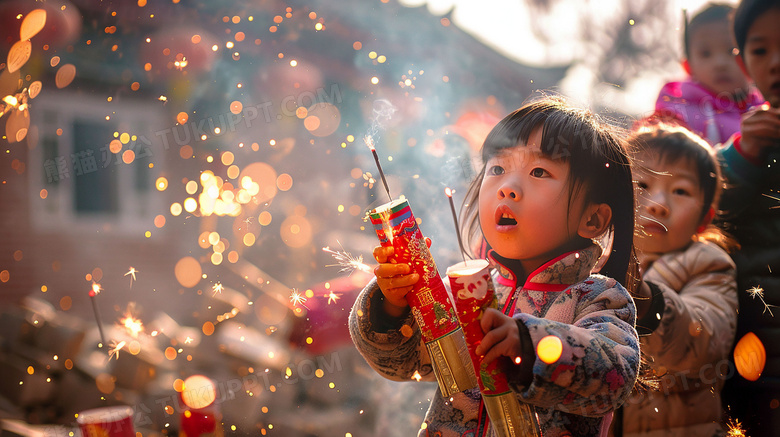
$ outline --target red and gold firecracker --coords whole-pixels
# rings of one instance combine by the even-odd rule
[[[468,365],[469,358],[467,346],[452,303],[407,200],[394,200],[371,211],[370,218],[382,246],[392,246],[394,250],[393,258],[396,262],[410,264],[411,273],[417,273],[420,279],[406,297],[426,345],[443,396],[447,397],[455,393],[478,386],[472,366]]]
[[[474,352],[485,336],[480,323],[485,308],[497,308],[498,304],[490,274],[488,261],[484,260],[469,260],[454,265],[447,269],[447,275],[449,279],[458,317],[465,336],[472,363],[478,376],[479,386],[486,409],[496,435],[500,437],[541,436],[537,415],[533,407],[519,401],[516,394],[510,389],[505,371],[507,357],[501,357],[484,365],[481,358]]]

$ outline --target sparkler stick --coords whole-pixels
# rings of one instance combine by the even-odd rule
[[[98,328],[101,340],[101,348],[106,344],[101,319],[98,310],[95,298],[98,293],[100,292],[100,288],[99,284],[93,283],[92,288],[89,292],[90,299]]]
[[[448,198],[454,222],[456,234],[458,239],[458,243],[464,263],[466,260],[465,255],[465,251],[461,236],[459,227],[458,220],[452,196],[454,192],[449,187],[445,188],[445,193]]]
[[[391,201],[393,200],[383,171],[374,145],[373,138],[371,135],[367,135],[364,137],[364,141],[371,151],[384,186],[389,199]]]

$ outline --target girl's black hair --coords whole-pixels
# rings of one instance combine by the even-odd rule
[[[728,4],[716,3],[708,3],[692,17],[688,23],[685,9],[683,14],[684,20],[684,46],[686,58],[690,58],[690,37],[696,29],[705,24],[721,21],[729,25],[734,7]]]
[[[640,152],[645,151],[656,153],[662,162],[669,163],[684,160],[691,163],[695,166],[700,188],[703,194],[703,206],[699,219],[703,219],[711,207],[717,209],[724,182],[722,176],[720,165],[711,146],[703,139],[683,126],[661,122],[651,121],[639,126],[629,139],[634,149]],[[737,246],[733,238],[712,224],[699,238],[714,242],[729,251]],[[642,162],[635,162],[635,166],[641,166]]]
[[[471,248],[483,243],[479,222],[478,200],[481,183],[485,173],[484,163],[502,151],[517,146],[524,146],[535,129],[541,129],[541,152],[548,158],[571,163],[568,181],[570,187],[569,206],[577,197],[584,197],[585,204],[602,203],[609,205],[612,211],[612,219],[610,227],[611,251],[599,272],[620,281],[631,294],[637,287],[637,266],[633,243],[635,212],[635,202],[631,171],[631,163],[626,143],[616,134],[614,129],[601,122],[597,116],[590,111],[571,108],[561,96],[545,96],[526,104],[501,120],[489,133],[481,149],[483,167],[468,189],[461,212],[463,219],[462,233]]]
[[[735,39],[740,53],[743,53],[747,38],[748,31],[757,18],[771,9],[776,8],[780,8],[780,0],[742,0],[736,9],[733,16],[733,30]]]

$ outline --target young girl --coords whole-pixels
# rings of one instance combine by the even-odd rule
[[[712,145],[724,142],[739,129],[741,118],[750,108],[762,104],[763,100],[759,92],[749,84],[747,78],[740,69],[735,58],[735,49],[730,27],[730,16],[735,8],[727,4],[709,3],[696,13],[689,23],[685,22],[684,43],[685,60],[681,63],[689,77],[682,81],[669,82],[661,89],[656,104],[656,115],[664,119],[674,119],[705,139]]]
[[[639,151],[635,174],[639,192],[638,234],[635,239],[642,275],[640,294],[646,299],[637,299],[637,322],[643,354],[652,358],[652,367],[660,378],[659,390],[633,395],[624,408],[623,435],[704,436],[723,435],[720,394],[728,371],[728,355],[735,336],[738,300],[734,264],[725,250],[734,244],[710,222],[714,216],[722,184],[718,162],[708,144],[685,128],[655,125],[641,128],[630,140]]]
[[[638,338],[634,328],[635,308],[629,293],[618,281],[632,286],[635,260],[633,253],[634,199],[630,165],[623,143],[602,126],[591,113],[569,108],[560,98],[548,97],[528,104],[507,116],[490,132],[482,148],[483,169],[470,187],[464,204],[465,232],[489,245],[497,297],[503,311],[487,309],[481,322],[486,335],[478,350],[487,362],[503,355],[511,358],[506,374],[519,400],[535,407],[544,436],[593,436],[605,434],[613,411],[628,396],[635,381],[639,364]],[[380,264],[375,270],[376,278],[360,294],[349,318],[354,343],[372,367],[387,378],[403,382],[417,374],[431,381],[434,376],[418,330],[404,297],[419,278],[409,272],[409,265],[387,262],[393,248],[376,247],[373,254]],[[418,436],[485,436],[493,432],[482,411],[479,389],[470,389],[445,399],[437,390]],[[603,250],[593,241],[606,235],[611,237],[611,249],[599,275],[592,272]],[[560,355],[540,359],[536,352],[541,339],[561,346]]]

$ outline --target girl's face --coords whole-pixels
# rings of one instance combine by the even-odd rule
[[[698,228],[704,222],[702,218],[703,206],[703,192],[700,187],[695,164],[685,159],[674,161],[661,160],[656,153],[646,152],[639,157],[642,164],[635,171],[635,177],[639,191],[637,196],[639,204],[638,222],[640,229],[635,239],[635,247],[645,255],[667,253],[687,247]]]
[[[520,260],[526,273],[530,273],[552,258],[575,249],[578,226],[584,210],[584,202],[580,195],[569,208],[569,163],[550,159],[542,155],[540,147],[541,141],[541,129],[536,129],[531,135],[526,146],[519,145],[509,149],[487,161],[485,169],[485,175],[479,191],[479,218],[482,231],[487,241],[494,250],[503,257]]]
[[[731,32],[727,20],[701,24],[696,28],[690,37],[689,49],[690,53],[688,58],[691,76],[717,94],[724,93],[732,96],[739,91],[747,89],[747,79],[739,68],[734,52],[735,45],[732,41]]]

